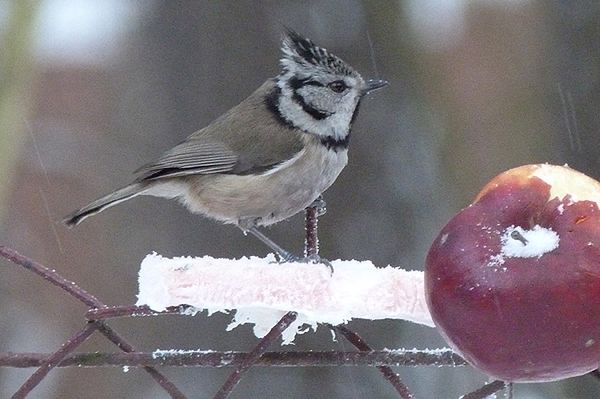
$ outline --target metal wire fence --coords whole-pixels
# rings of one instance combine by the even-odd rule
[[[225,367],[234,369],[213,397],[216,399],[224,399],[228,397],[248,370],[253,367],[270,367],[353,366],[376,367],[384,378],[392,385],[401,399],[415,399],[414,394],[391,367],[408,366],[414,367],[421,366],[455,367],[468,365],[461,357],[449,350],[374,350],[357,334],[345,326],[328,326],[339,333],[355,347],[358,351],[327,351],[291,352],[287,351],[267,352],[268,348],[274,343],[296,318],[297,314],[291,311],[284,315],[258,343],[250,352],[178,351],[167,351],[160,353],[137,352],[133,345],[108,324],[110,320],[118,317],[155,316],[184,313],[186,305],[170,308],[162,312],[155,312],[145,306],[108,306],[91,294],[55,271],[3,245],[0,249],[0,256],[38,275],[50,283],[55,285],[88,307],[82,328],[71,336],[53,353],[18,353],[14,352],[0,353],[0,367],[37,368],[12,396],[13,399],[25,398],[55,367],[141,367],[173,398],[182,399],[188,397],[156,368],[161,366],[178,367]],[[75,353],[78,347],[94,334],[102,335],[119,348],[123,353]],[[305,254],[318,255],[317,208],[307,208],[306,213],[306,229]],[[505,391],[507,397],[512,398],[512,384],[494,380],[475,391],[463,395],[463,399],[482,399],[498,392]],[[591,373],[600,379],[600,374],[596,371]]]

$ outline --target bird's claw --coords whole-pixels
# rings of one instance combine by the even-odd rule
[[[301,257],[294,255],[290,253],[284,254],[279,254],[279,263],[294,263],[292,262],[301,263],[322,264],[326,266],[330,271],[331,275],[333,275],[334,269],[330,261],[317,255],[310,255],[305,257]]]
[[[333,275],[334,269],[330,261],[324,258],[322,258],[318,255],[310,255],[304,258],[307,263],[319,264],[323,264],[324,265],[330,270],[330,274]]]

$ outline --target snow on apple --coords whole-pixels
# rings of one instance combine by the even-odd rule
[[[519,226],[512,225],[505,229],[501,236],[500,241],[501,242],[500,253],[491,257],[489,265],[494,267],[502,265],[507,257],[518,257],[525,258],[540,257],[546,253],[558,248],[560,239],[557,233],[551,229],[536,225],[533,228],[526,230]]]

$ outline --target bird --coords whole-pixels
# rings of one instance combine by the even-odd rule
[[[322,193],[331,186],[348,162],[348,149],[352,126],[358,114],[361,101],[366,95],[387,85],[387,81],[377,79],[365,80],[354,68],[337,56],[291,29],[286,29],[281,45],[280,74],[266,81],[243,101],[229,110],[205,127],[197,131],[150,163],[144,165],[134,172],[136,176],[132,183],[96,200],[67,216],[63,221],[69,228],[77,225],[87,218],[113,206],[141,195],[178,199],[189,211],[225,223],[237,226],[246,234],[252,234],[274,251],[283,262],[301,259],[277,244],[258,229],[289,218],[319,200]]]

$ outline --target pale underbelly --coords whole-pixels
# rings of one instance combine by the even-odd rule
[[[286,219],[303,210],[333,183],[348,161],[346,152],[335,153],[323,149],[322,152],[301,157],[291,165],[271,173],[251,176],[228,175],[224,174],[187,177],[185,182],[189,183],[187,194],[179,199],[193,212],[200,213],[223,222],[241,225],[268,225]]]

